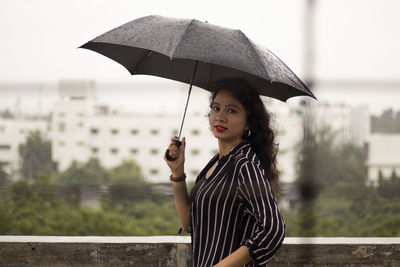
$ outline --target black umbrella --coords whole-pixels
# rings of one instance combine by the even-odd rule
[[[218,26],[192,19],[178,19],[159,16],[146,16],[127,23],[103,34],[83,45],[81,47],[97,52],[112,59],[121,64],[133,75],[140,74],[153,75],[187,83],[190,83],[187,101],[178,137],[180,136],[191,91],[192,84],[210,91],[215,81],[227,78],[243,78],[258,90],[261,95],[275,98],[285,102],[289,97],[305,95],[315,98],[313,94],[301,80],[276,56],[267,49],[255,44],[241,31]]]

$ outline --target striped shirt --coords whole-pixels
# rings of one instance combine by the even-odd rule
[[[285,225],[276,201],[271,192],[270,186],[260,162],[248,143],[245,141],[233,148],[230,153],[220,159],[216,168],[209,178],[205,178],[207,170],[218,160],[218,154],[213,158],[200,173],[190,194],[191,208],[191,229],[193,252],[193,266],[199,267],[204,266],[210,267],[216,264],[243,245],[248,247],[252,261],[244,266],[266,266],[283,242]]]

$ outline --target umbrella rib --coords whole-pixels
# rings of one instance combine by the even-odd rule
[[[193,19],[192,19],[188,25],[186,27],[182,35],[181,35],[179,40],[176,45],[174,49],[170,54],[170,59],[173,59],[174,57],[175,52],[182,41],[187,32],[189,28],[193,23],[194,22],[197,20]]]
[[[144,55],[136,66],[137,67],[134,67],[133,73],[134,75],[137,71],[137,70],[140,66],[145,60],[145,59],[151,55],[152,53],[151,49],[150,51],[149,49],[148,51],[145,55],[145,57]]]
[[[314,95],[305,83],[292,71],[293,77],[294,75],[295,80],[291,77],[285,72],[282,72],[287,78],[295,84],[297,84],[299,81],[308,92],[306,93],[311,93],[311,97],[316,98]],[[271,55],[272,55],[288,69],[290,70],[290,68],[271,51],[269,51]]]
[[[310,91],[306,85],[292,72],[296,80],[291,77],[284,72],[281,73],[286,76],[289,80],[295,84],[297,84],[297,80],[300,81],[301,85],[302,85],[307,89]],[[290,70],[290,68],[273,53],[270,51],[269,51],[275,58],[287,68]],[[250,44],[252,44],[251,40],[241,31],[239,29],[239,31],[246,39]],[[254,45],[250,45],[253,50],[258,56],[258,58],[260,58],[260,54],[258,53],[257,49],[252,46]],[[272,83],[273,81],[270,75],[267,70],[267,74],[270,81]],[[261,61],[260,63],[262,63]],[[264,65],[263,63],[262,65]]]
[[[213,79],[213,65],[214,64],[210,63],[210,80],[212,83]]]
[[[254,47],[253,44],[249,38],[240,30],[238,30],[239,32],[247,41],[249,43],[252,50],[258,57],[257,58],[260,65],[261,63],[261,66],[265,66],[264,65],[260,60],[260,56],[258,52]],[[267,69],[266,76],[267,74],[268,78],[271,82],[272,84],[272,81]]]

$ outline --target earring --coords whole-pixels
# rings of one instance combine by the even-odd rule
[[[250,137],[251,133],[251,132],[250,128],[249,130],[245,130],[243,134],[243,138],[245,139]]]

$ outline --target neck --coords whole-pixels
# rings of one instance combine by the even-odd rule
[[[219,149],[219,159],[220,159],[224,156],[228,154],[234,147],[243,141],[243,139],[241,138],[236,139],[231,141],[223,141],[220,139],[218,139]]]

